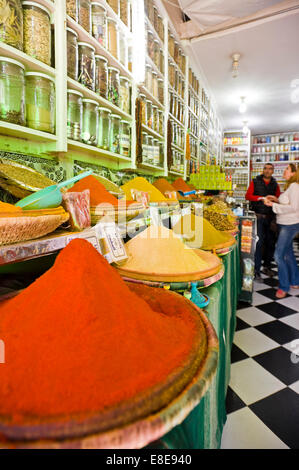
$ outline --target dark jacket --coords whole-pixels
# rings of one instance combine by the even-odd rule
[[[271,180],[267,186],[264,181],[263,175],[259,175],[253,180],[254,186],[254,195],[264,197],[271,195],[275,196],[278,184],[275,179],[276,178],[271,177]],[[258,214],[272,215],[274,216],[273,212],[271,207],[266,206],[263,201],[259,201],[255,202],[251,201],[250,206],[251,210],[252,210]]]

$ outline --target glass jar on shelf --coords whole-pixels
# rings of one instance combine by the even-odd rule
[[[168,51],[171,57],[174,58],[174,48],[175,46],[174,41],[175,43],[174,39],[174,35],[169,32],[168,37],[169,42],[168,45]]]
[[[160,47],[159,42],[158,40],[154,40],[154,63],[159,70],[160,67]]]
[[[163,106],[164,102],[164,83],[163,79],[160,78],[157,80],[158,84],[158,100]]]
[[[156,32],[158,32],[158,10],[156,6],[154,6],[153,9],[153,25]]]
[[[22,51],[23,49],[23,16],[22,5],[21,0],[10,0],[1,4],[3,13],[1,16],[0,29],[0,42],[3,42]]]
[[[178,99],[176,94],[174,92],[173,95],[173,104],[172,113],[175,118],[177,115],[177,111]]]
[[[130,27],[129,14],[129,3],[131,3],[127,0],[120,0],[119,7],[119,13],[121,21],[129,28]]]
[[[142,132],[142,159],[143,163],[147,163],[148,159],[148,134],[146,132]]]
[[[168,70],[169,76],[169,81],[170,85],[174,88],[175,80],[175,67],[172,61],[170,59],[169,62],[169,66]]]
[[[148,138],[148,146],[147,159],[147,163],[152,164],[153,164],[154,160],[154,154],[153,141],[154,141],[153,137],[149,135]]]
[[[30,56],[50,66],[51,66],[51,18],[49,10],[39,3],[30,1],[22,1],[23,11],[23,28],[24,36],[23,51]]]
[[[155,105],[153,105],[153,130],[156,132],[158,132],[158,107]]]
[[[107,0],[107,2],[111,7],[118,16],[119,14],[120,4],[120,0]]]
[[[105,99],[108,99],[108,60],[103,56],[99,55],[95,55],[95,65],[96,69],[95,78],[95,92]]]
[[[146,3],[148,3],[148,18],[152,25],[153,25],[154,21],[154,7],[153,2],[154,1],[150,0]]]
[[[99,110],[99,122],[98,143],[98,147],[103,149],[109,151],[110,128],[110,120],[111,112],[108,108],[100,107]]]
[[[151,66],[147,64],[145,68],[145,87],[148,91],[148,92],[152,93],[152,70]]]
[[[71,78],[77,81],[78,77],[78,35],[75,31],[70,28],[66,28],[67,32],[67,75]]]
[[[92,31],[91,24],[91,1],[89,0],[78,0],[78,7],[79,5],[78,12],[78,22],[90,35]]]
[[[172,90],[170,88],[169,90],[169,113],[172,114],[173,114],[173,98],[174,94]]]
[[[178,65],[179,61],[179,45],[177,41],[175,41],[174,44],[174,59],[177,65]]]
[[[159,130],[158,132],[161,136],[164,135],[164,114],[162,110],[158,109],[159,119]]]
[[[163,20],[162,16],[158,15],[158,31],[157,31],[160,38],[163,43],[164,43],[164,29]]]
[[[124,120],[120,120],[120,154],[125,157],[130,157],[131,155],[131,128],[130,123]]]
[[[114,67],[108,67],[108,100],[114,104],[114,105],[119,106],[120,94],[120,74],[118,69]]]
[[[131,83],[129,79],[123,76],[120,76],[120,107],[125,113],[130,114],[131,112]]]
[[[147,110],[146,114],[147,118],[147,124],[146,124],[149,128],[153,128],[153,106],[151,101],[150,100],[146,100],[146,106]]]
[[[83,121],[81,139],[85,144],[90,145],[97,146],[98,140],[98,104],[96,101],[88,99],[83,99]]]
[[[155,166],[159,166],[160,160],[160,155],[159,140],[157,139],[153,139],[153,163]]]
[[[158,80],[157,73],[153,71],[152,74],[152,94],[157,100],[158,98]]]
[[[111,137],[110,142],[110,151],[114,153],[119,154],[120,152],[120,124],[121,118],[120,116],[115,114],[111,114],[111,129],[110,133]]]
[[[181,64],[182,62],[182,67],[181,69],[183,74],[185,74],[186,70],[186,57],[184,53],[182,53]]]
[[[128,44],[126,35],[120,29],[119,34],[119,60],[122,65],[126,68],[127,68],[128,56]]]
[[[0,57],[0,120],[24,126],[25,122],[25,68],[22,63],[6,57]]]
[[[128,48],[128,69],[132,74],[133,68],[133,49],[131,45],[129,45]]]
[[[139,97],[141,101],[141,110],[142,124],[147,125],[146,112],[146,95],[142,94],[140,94]]]
[[[159,141],[159,166],[164,167],[164,145],[163,141]]]
[[[70,16],[74,21],[78,22],[78,0],[66,0],[66,14]]]
[[[152,59],[150,60],[154,61],[154,36],[152,32],[148,28],[147,35],[147,46],[148,56]]]
[[[55,80],[47,75],[42,73],[32,72],[25,73],[26,81],[26,121],[28,127],[53,134],[55,131]]]
[[[84,42],[78,42],[79,60],[78,81],[88,88],[93,91],[95,90],[95,48],[89,44]]]
[[[100,3],[92,0],[91,7],[92,29],[92,34],[95,39],[107,50],[107,12],[105,7]]]
[[[83,94],[75,90],[68,89],[67,92],[67,138],[77,141],[81,140],[82,125],[83,111],[83,105],[82,101],[83,97]]]
[[[119,60],[119,29],[116,20],[110,17],[107,17],[107,48],[111,55],[118,60]]]

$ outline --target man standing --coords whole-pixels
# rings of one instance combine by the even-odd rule
[[[267,207],[263,202],[266,196],[271,195],[279,197],[280,193],[279,185],[273,177],[274,167],[271,163],[266,163],[263,169],[263,174],[256,177],[251,183],[246,193],[246,199],[250,201],[250,208],[256,213],[257,219],[257,229],[258,241],[256,246],[255,259],[255,279],[259,281],[261,280],[260,270],[261,272],[262,258],[264,261],[264,268],[262,272],[267,275],[272,277],[275,273],[270,269],[270,264],[273,258],[275,248],[276,234],[273,230],[275,223],[275,215],[273,212],[271,207]]]

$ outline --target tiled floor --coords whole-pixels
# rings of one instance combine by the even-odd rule
[[[237,312],[237,325],[231,357],[231,378],[227,396],[227,420],[223,433],[221,448],[226,449],[299,449],[299,290],[292,289],[287,297],[281,300],[276,300],[275,295],[278,282],[277,276],[271,279],[263,275],[263,283],[255,283],[252,306],[242,303]],[[297,260],[299,265],[299,249],[297,243],[295,247]],[[273,269],[277,271],[274,264]]]

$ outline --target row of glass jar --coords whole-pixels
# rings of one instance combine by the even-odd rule
[[[51,133],[55,133],[55,83],[54,79],[42,73],[32,72],[25,72],[25,68],[23,64],[13,59],[5,57],[0,57],[0,120],[15,124],[32,128],[37,130]]]
[[[142,123],[161,135],[165,134],[164,133],[164,112],[160,109],[149,100],[148,100],[144,94],[140,94],[139,97],[141,101],[141,109]]]
[[[209,109],[209,99],[206,92],[205,91],[203,87],[202,90],[202,104],[206,107],[204,108]]]
[[[108,67],[108,59],[100,55],[95,55],[95,48],[90,44],[82,42],[77,43],[76,32],[67,27],[68,38],[72,41],[72,45],[68,41],[68,76],[78,81],[91,90],[97,93],[102,97],[110,101],[115,105],[120,107],[125,112],[130,114],[131,110],[131,83],[129,79],[120,75],[119,69],[112,67]]]
[[[179,121],[183,124],[184,123],[185,113],[185,108],[184,101],[175,93],[171,90],[169,90],[169,113],[171,114]]]
[[[209,124],[209,118],[208,114],[203,107],[202,109],[201,107],[201,123],[203,123],[207,128]]]
[[[195,157],[196,158],[198,157],[199,153],[198,143],[198,139],[193,138],[195,137],[190,136],[190,152],[191,156]]]
[[[11,46],[23,51],[30,56],[35,58],[50,66],[51,64],[51,15],[48,9],[37,2],[32,1],[11,0],[0,3],[2,7],[0,17],[0,40]]]
[[[186,58],[184,53],[178,42],[177,40],[176,42],[174,35],[168,29],[168,51],[170,55],[175,62],[178,66],[184,75],[185,75],[186,63]]]
[[[280,134],[269,136],[261,136],[253,137],[253,144],[262,144],[269,143],[274,144],[288,142],[299,141],[299,133],[293,133],[295,134],[290,134],[282,135],[284,134],[278,135]]]
[[[161,15],[159,15],[157,7],[154,5],[152,0],[144,0],[144,5],[145,13],[151,24],[160,38],[163,43],[164,41],[164,30],[163,19]]]
[[[184,154],[181,152],[173,149],[172,152],[172,165],[171,170],[176,171],[182,173],[184,172]]]
[[[161,73],[162,74],[164,74],[164,55],[163,50],[160,46],[160,44],[159,40],[155,39],[153,34],[151,30],[147,28],[147,22],[145,22],[145,39],[147,51],[147,53],[150,58],[154,63],[158,69]]]
[[[178,68],[177,68],[172,60],[169,60],[168,71],[168,79],[170,84],[181,98],[184,99],[185,87],[185,82]]]
[[[200,110],[200,103],[198,99],[194,93],[190,90],[189,93],[188,100],[188,104],[191,110],[198,116],[199,116]]]
[[[164,145],[163,141],[156,139],[150,135],[143,131],[142,136],[142,162],[148,164],[156,166],[163,166],[164,158]]]
[[[164,102],[164,83],[163,79],[159,78],[158,77],[157,73],[153,70],[151,66],[147,64],[146,66],[144,87],[155,97],[153,98],[157,99],[163,106]]]
[[[199,82],[191,68],[189,68],[189,84],[193,89],[195,92],[195,93],[199,95],[199,91],[200,87]]]
[[[130,157],[131,151],[131,128],[130,123],[124,120],[118,115],[112,113],[108,108],[100,107],[97,102],[89,99],[84,99],[80,92],[73,90],[68,90],[68,107],[67,130],[68,138],[74,140],[83,142],[126,157]]]
[[[175,121],[171,120],[170,119],[172,131],[172,144],[173,144],[181,148],[182,149],[184,149],[184,143],[185,133],[184,128],[177,124]]]
[[[109,20],[113,19],[107,16],[107,9],[99,2],[92,0],[66,0],[66,11],[69,16],[77,22],[90,34],[101,35],[101,41],[106,48],[105,43],[107,36],[109,36]],[[126,26],[130,29],[131,19],[131,2],[128,0],[107,0],[108,3]],[[108,24],[108,35],[107,32],[107,22]]]
[[[255,146],[255,144],[252,148],[252,153],[264,154],[267,153],[277,153],[293,151],[299,151],[299,141],[298,143],[286,144],[287,143],[273,146],[275,145],[259,146]]]

